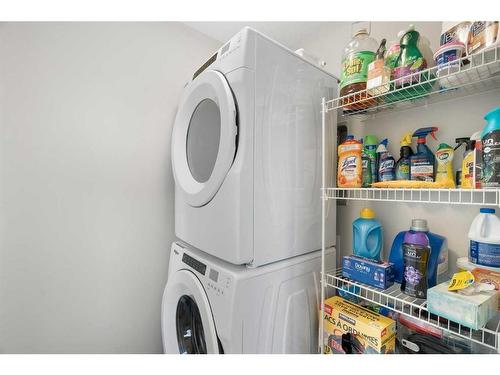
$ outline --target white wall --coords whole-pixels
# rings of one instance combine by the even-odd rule
[[[160,325],[160,302],[167,274],[169,248],[173,238],[173,182],[170,163],[170,134],[181,89],[197,67],[217,49],[219,43],[181,24],[167,23],[5,23],[0,25],[0,353],[128,353],[161,352]]]
[[[367,134],[375,134],[379,139],[390,138],[389,150],[397,160],[399,156],[399,142],[404,133],[426,126],[438,126],[440,130],[437,134],[438,142],[429,138],[428,143],[432,150],[436,149],[439,143],[444,142],[453,145],[456,137],[469,136],[484,125],[483,117],[489,109],[498,106],[498,91],[473,97],[388,115],[384,115],[362,122],[355,119],[347,121],[349,132],[355,135],[358,139]],[[380,202],[373,203],[353,202],[338,208],[337,232],[341,237],[341,252],[349,255],[352,251],[352,221],[359,217],[359,211],[366,206],[374,208],[384,228],[384,254],[388,256],[393,239],[399,231],[409,229],[412,218],[427,218],[431,231],[447,236],[450,250],[450,267],[454,267],[457,257],[467,255],[468,247],[467,233],[471,222],[478,211],[478,207],[468,206],[450,206],[438,204],[415,204]],[[339,77],[342,50],[350,39],[350,23],[332,23],[325,27],[322,33],[310,39],[304,40],[303,47],[327,61],[327,68]],[[405,28],[410,22],[373,22],[372,27],[372,36],[379,40],[384,37],[389,41],[395,39],[398,31]],[[433,50],[439,45],[439,37],[441,30],[441,22],[413,22],[418,30],[430,40]],[[463,147],[455,155],[454,165],[456,170],[462,159]]]

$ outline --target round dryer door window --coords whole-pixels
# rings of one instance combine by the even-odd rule
[[[169,278],[164,292],[162,304],[162,315],[161,319],[163,344],[165,353],[172,354],[178,353],[185,354],[220,354],[221,350],[209,301],[203,286],[194,273],[188,270],[181,270],[176,272]]]
[[[223,74],[216,71],[205,71],[197,77],[185,88],[176,118],[172,138],[172,162],[175,181],[181,192],[185,201],[192,206],[197,207],[207,204],[216,194],[231,166],[235,156],[236,148],[237,125],[236,121],[237,115],[235,102],[230,88]]]

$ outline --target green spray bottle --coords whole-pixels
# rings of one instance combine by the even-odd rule
[[[362,187],[371,187],[371,183],[377,182],[377,168],[376,151],[378,144],[378,140],[376,136],[372,135],[368,135],[364,137],[363,144],[362,160],[363,170],[363,178]]]

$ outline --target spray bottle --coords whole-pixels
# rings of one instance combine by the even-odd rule
[[[410,176],[411,180],[426,181],[434,181],[435,171],[435,156],[426,144],[426,137],[430,134],[436,141],[435,133],[439,129],[436,127],[427,127],[418,129],[413,133],[413,137],[417,137],[417,151],[415,155],[410,156]]]
[[[483,167],[482,160],[483,156],[482,152],[481,131],[478,131],[471,135],[470,139],[474,142],[474,148],[472,153],[473,155],[473,171],[472,175],[473,183],[472,187],[478,189],[482,188],[482,171]]]
[[[383,139],[379,144],[376,150],[376,158],[375,171],[376,177],[375,181],[378,181],[378,176],[380,160],[381,155],[385,152],[387,152],[388,139]]]
[[[455,188],[455,184],[453,176],[453,171],[452,164],[454,153],[454,149],[446,143],[441,143],[438,147],[436,153],[437,165],[436,178],[436,182],[440,182],[444,184],[446,188]]]
[[[372,135],[368,135],[364,137],[363,145],[363,152],[365,156],[366,164],[370,166],[370,177],[366,176],[366,183],[370,179],[372,183],[377,182],[377,175],[378,171],[377,166],[377,151],[378,140],[376,136]],[[365,185],[365,178],[363,175],[363,187],[370,187]]]
[[[410,180],[410,157],[413,153],[411,146],[412,137],[411,133],[406,133],[403,137],[400,142],[401,147],[400,150],[400,158],[397,163],[395,172],[397,180]]]
[[[387,143],[383,144],[381,142],[380,149],[379,158],[378,177],[378,181],[390,181],[395,180],[395,161],[393,157],[389,152],[386,147]],[[379,152],[379,149],[376,150]]]

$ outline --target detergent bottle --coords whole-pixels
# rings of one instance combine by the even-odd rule
[[[482,179],[483,187],[488,188],[496,188],[500,187],[500,106],[488,112],[484,117],[487,122],[481,134],[483,162]]]
[[[438,147],[436,153],[437,165],[436,178],[436,182],[444,183],[445,187],[450,189],[455,188],[455,184],[453,174],[453,169],[452,164],[454,153],[454,149],[446,143],[441,143]]]
[[[411,133],[406,133],[403,137],[400,142],[401,147],[400,150],[400,158],[397,162],[396,166],[395,175],[397,180],[410,180],[410,157],[413,153],[411,146],[412,137]]]
[[[381,223],[375,218],[375,212],[369,208],[363,208],[360,213],[360,217],[353,222],[353,251],[355,255],[379,261],[383,242]]]
[[[434,181],[435,175],[435,156],[426,144],[426,137],[430,134],[436,140],[435,133],[439,129],[436,127],[427,127],[418,129],[414,132],[413,137],[417,137],[417,151],[414,155],[410,156],[410,180],[427,181]]]
[[[348,135],[346,141],[338,146],[338,166],[337,181],[338,187],[357,188],[361,187],[362,183],[362,157],[361,153],[362,149],[362,145],[359,141],[355,140],[353,135]]]
[[[422,219],[413,219],[411,230],[415,232],[423,232],[426,236],[429,242],[430,248],[430,253],[427,262],[427,287],[430,288],[447,279],[448,263],[448,252],[447,241],[445,237],[429,231],[427,221]],[[405,242],[405,237],[408,231],[401,231],[395,237],[392,244],[389,257],[389,262],[394,264],[394,281],[400,283],[403,281],[404,266],[403,245]],[[421,234],[416,234],[415,237],[410,237],[410,243],[422,244],[413,240],[423,238]]]

